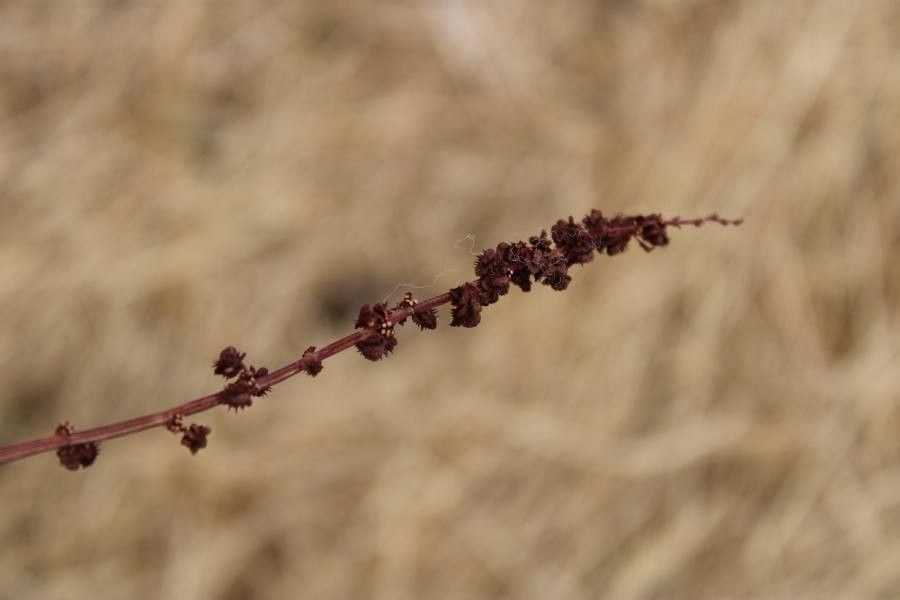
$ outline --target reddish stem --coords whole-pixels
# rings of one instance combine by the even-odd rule
[[[55,435],[0,447],[0,464],[5,464],[37,454],[76,444],[103,441],[166,425],[177,415],[184,417],[209,410],[220,404],[220,394],[215,393],[154,413],[82,431],[75,431],[68,435]],[[353,346],[373,333],[367,330],[352,333],[333,342],[316,351],[313,356],[322,361]],[[257,380],[257,387],[260,389],[278,384],[302,371],[300,359],[286,365]],[[446,292],[432,298],[419,302],[416,307],[418,311],[440,306],[450,301],[450,294]],[[405,308],[391,312],[391,320],[395,323],[411,315],[413,309]]]

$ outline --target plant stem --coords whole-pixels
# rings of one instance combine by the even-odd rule
[[[161,411],[115,423],[105,425],[82,431],[75,431],[68,435],[54,435],[0,447],[0,464],[5,464],[34,455],[55,450],[66,446],[91,442],[100,442],[167,425],[176,414],[184,417],[206,411],[220,405],[220,396],[218,392]],[[353,346],[373,333],[367,330],[361,330],[343,337],[321,348],[314,353],[317,358],[322,361]],[[262,388],[276,385],[301,372],[301,361],[297,360],[286,365],[257,380],[257,387]],[[446,292],[418,303],[417,310],[433,308],[450,302],[450,294]],[[391,319],[395,323],[411,315],[413,311],[409,307],[391,312]]]

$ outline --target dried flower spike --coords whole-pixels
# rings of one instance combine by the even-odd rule
[[[158,427],[182,434],[181,442],[193,453],[206,446],[210,428],[195,423],[185,428],[182,418],[223,404],[236,411],[251,406],[253,398],[265,395],[272,386],[302,371],[314,376],[321,372],[324,359],[354,346],[369,360],[379,360],[394,350],[397,344],[394,329],[409,317],[422,329],[434,329],[437,324],[436,306],[451,303],[451,327],[475,327],[480,323],[482,307],[495,303],[508,292],[511,284],[528,293],[535,281],[557,290],[566,290],[571,281],[570,266],[593,262],[593,251],[611,256],[625,251],[632,238],[647,252],[668,245],[667,227],[700,226],[705,224],[738,225],[742,220],[731,221],[714,214],[695,219],[672,218],[667,220],[658,214],[628,216],[619,214],[607,219],[599,210],[593,210],[579,224],[570,216],[537,235],[529,237],[528,241],[504,242],[482,252],[474,263],[476,279],[418,303],[409,292],[392,311],[383,303],[362,306],[355,325],[357,331],[317,350],[311,345],[298,360],[270,374],[267,369],[245,365],[245,355],[232,346],[225,348],[213,364],[215,373],[231,380],[222,391],[156,413],[76,433],[68,423],[61,424],[53,436],[0,447],[0,465],[42,452],[55,450],[62,465],[71,470],[87,467],[97,459],[100,441]]]

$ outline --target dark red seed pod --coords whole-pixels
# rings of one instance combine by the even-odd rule
[[[595,246],[593,238],[581,225],[575,223],[573,217],[569,216],[568,221],[560,220],[551,229],[551,236],[557,247],[562,250],[569,265],[587,263],[593,261]]]
[[[428,329],[435,329],[437,325],[437,312],[435,308],[425,309],[417,309],[418,302],[413,296],[411,292],[406,292],[403,297],[393,310],[396,311],[409,309],[412,313],[410,315],[413,321],[421,330]],[[405,323],[406,317],[397,320],[395,324],[400,325]]]
[[[552,248],[552,242],[550,238],[548,238],[546,230],[542,230],[539,236],[532,236],[529,238],[529,242],[534,249],[545,252],[549,252]]]
[[[479,298],[480,292],[479,288],[468,282],[460,286],[450,290],[451,302],[453,306],[451,313],[452,319],[450,325],[456,327],[460,326],[469,328],[477,326],[480,322],[481,304]]]
[[[526,258],[525,265],[535,280],[540,280],[547,267],[547,263],[552,251],[552,242],[547,236],[546,231],[542,230],[540,236],[532,236],[529,238],[530,252]]]
[[[437,325],[437,311],[434,307],[427,309],[415,309],[412,315],[412,320],[421,330],[430,329],[436,329]]]
[[[56,453],[61,465],[67,469],[74,471],[80,468],[86,468],[90,466],[95,462],[100,450],[98,442],[84,442],[86,443],[70,444],[59,448]],[[62,422],[55,430],[55,434],[68,437],[74,432],[74,428],[69,422]]]
[[[94,463],[99,453],[99,444],[95,442],[88,442],[86,443],[76,444],[63,447],[57,450],[57,455],[62,466],[69,470],[77,470],[80,468],[86,468]]]
[[[255,386],[256,386],[256,391],[254,395],[261,397],[266,396],[271,391],[272,387],[270,386],[260,386],[258,380],[268,376],[268,369],[264,367],[257,369],[251,366],[250,369],[252,373]]]
[[[384,358],[393,351],[397,344],[396,339],[392,337],[375,336],[359,341],[355,346],[362,355],[369,360],[376,361]]]
[[[192,454],[196,454],[201,449],[207,447],[207,437],[211,432],[211,428],[203,425],[196,424],[192,424],[185,429],[181,440],[181,444],[188,448]]]
[[[243,359],[247,354],[239,352],[234,346],[229,346],[222,350],[218,358],[213,364],[215,374],[224,376],[227,380],[236,376],[244,369]]]
[[[397,344],[394,334],[393,323],[390,319],[390,312],[385,303],[380,303],[373,305],[365,304],[360,310],[355,326],[358,329],[363,329],[371,332],[369,336],[358,342],[355,345],[359,352],[367,359],[377,361],[393,351]]]
[[[313,377],[314,377],[323,370],[323,363],[315,354],[316,350],[316,346],[311,346],[306,349],[300,361],[300,369]]]
[[[597,236],[606,227],[608,220],[603,216],[602,212],[596,209],[592,209],[591,213],[582,219],[582,223],[587,231],[596,237],[595,232],[597,232]]]
[[[523,292],[527,292],[531,290],[531,277],[534,272],[539,272],[539,266],[535,264],[534,257],[535,250],[523,241],[519,241],[512,243],[502,243],[497,246],[497,251],[502,255],[503,259],[510,269],[509,282],[519,287]]]
[[[608,256],[613,256],[624,252],[627,248],[629,242],[636,232],[636,226],[634,218],[621,215],[616,215],[613,219],[609,221],[607,229],[602,241],[602,245],[598,245],[598,248],[605,250]]]
[[[252,405],[252,397],[258,394],[255,383],[254,372],[249,369],[244,369],[241,373],[237,380],[227,385],[219,395],[220,403],[225,404],[231,409],[238,410],[247,408]]]
[[[483,279],[490,279],[504,277],[510,273],[510,267],[505,260],[503,256],[502,250],[490,249],[486,249],[476,258],[474,268],[476,276]]]
[[[567,274],[568,266],[566,259],[557,251],[553,252],[548,256],[543,270],[541,274],[541,283],[548,286],[557,291],[561,291],[566,290],[572,278]]]
[[[507,294],[509,290],[511,270],[508,264],[503,257],[505,248],[502,244],[497,250],[493,249],[484,250],[477,258],[475,264],[475,273],[479,278],[478,284],[479,290],[479,302],[483,307],[497,302],[500,296]]]
[[[524,292],[529,292],[532,286],[530,270],[526,269],[521,269],[514,271],[510,278],[510,282],[520,288]]]

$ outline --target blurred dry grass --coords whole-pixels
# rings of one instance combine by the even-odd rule
[[[648,256],[638,251],[585,267],[567,293],[510,294],[475,331],[402,332],[397,354],[377,365],[348,353],[329,361],[319,379],[291,381],[245,414],[204,414],[213,431],[209,448],[193,458],[162,430],[110,443],[95,468],[72,475],[48,455],[1,468],[0,597],[20,599],[107,598],[894,598],[900,596],[900,194],[900,7],[895,0],[435,2],[58,2],[25,0],[0,4],[0,378],[3,443],[46,434],[63,418],[85,427],[158,409],[216,388],[209,362],[226,343],[245,349],[256,364],[275,366],[348,330],[359,303],[381,299],[399,283],[434,284],[421,297],[450,287],[470,272],[471,252],[590,209],[745,216],[744,228],[675,232],[672,248]]]

